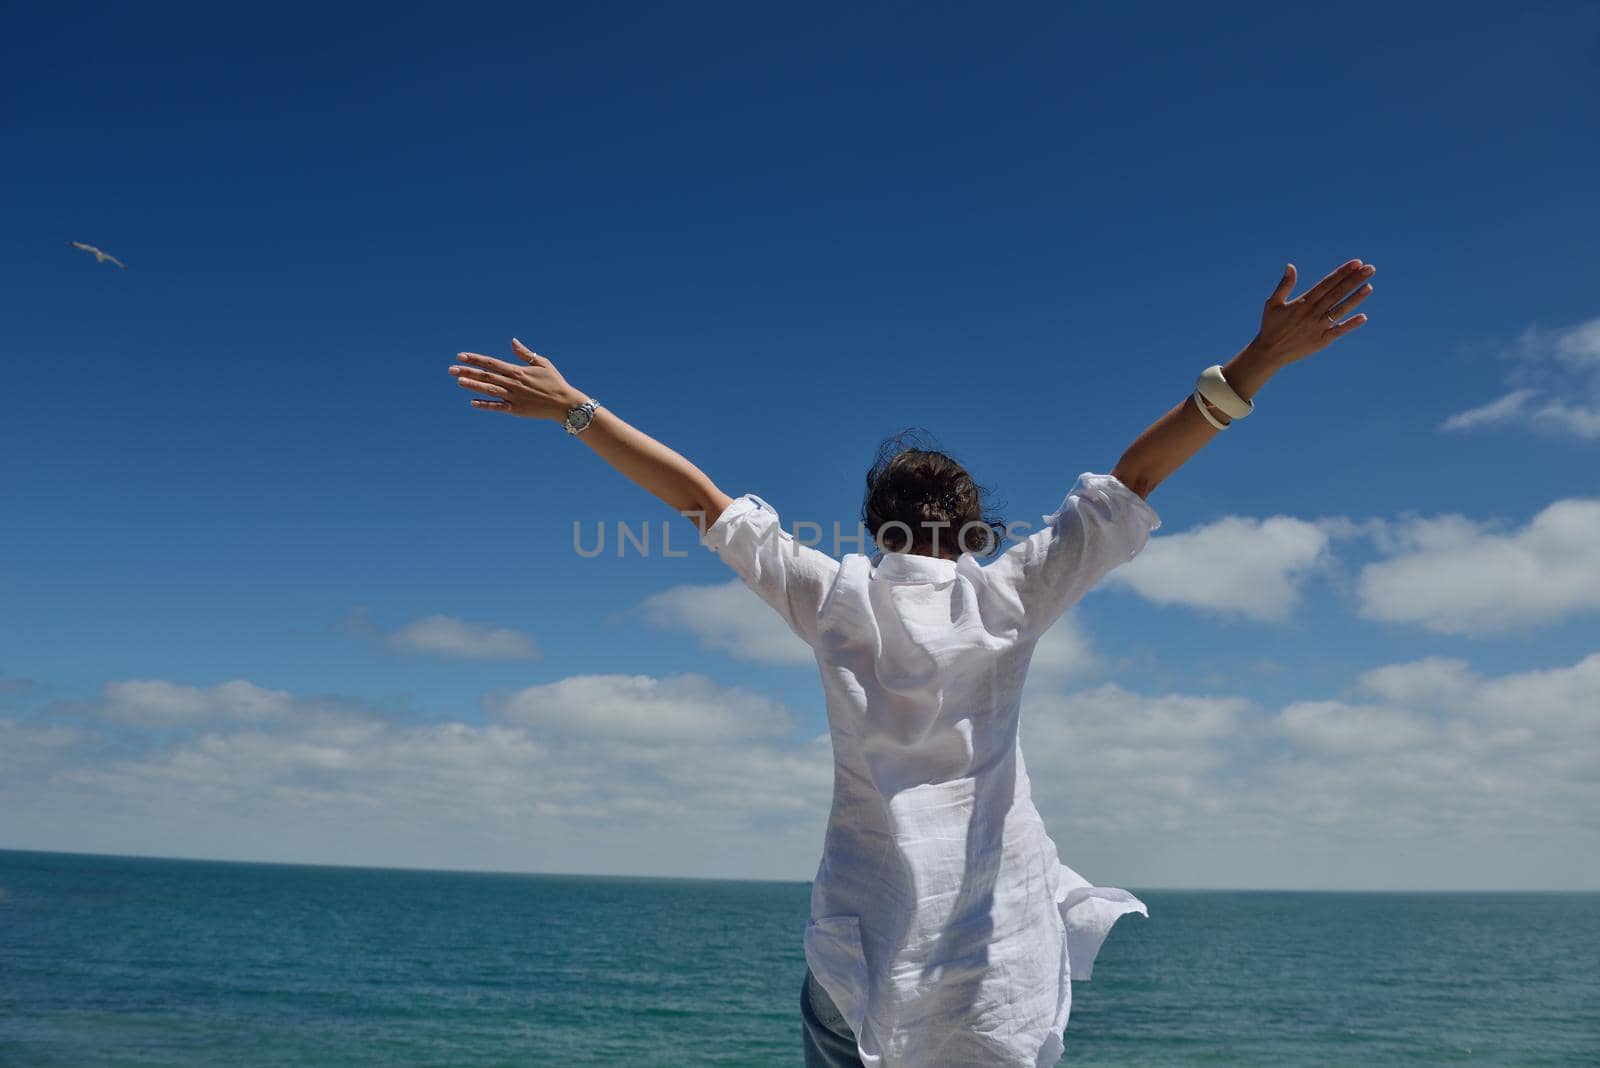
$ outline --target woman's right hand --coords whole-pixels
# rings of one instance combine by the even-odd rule
[[[1251,344],[1270,356],[1275,363],[1286,364],[1305,358],[1365,323],[1365,314],[1349,315],[1373,290],[1367,281],[1375,272],[1375,267],[1354,259],[1337,268],[1301,297],[1288,300],[1297,276],[1293,264],[1288,265],[1281,281],[1266,303],[1259,333]]]
[[[518,340],[512,339],[512,348],[524,363],[514,364],[476,353],[464,352],[457,354],[463,364],[451,366],[449,370],[460,386],[486,395],[472,400],[473,407],[527,417],[564,420],[568,411],[585,400],[585,395],[573,388],[549,360],[534,353]]]

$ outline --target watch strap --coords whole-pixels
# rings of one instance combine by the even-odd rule
[[[582,434],[592,423],[595,413],[598,407],[597,401],[592,397],[568,409],[563,425],[567,433],[574,435]],[[574,425],[574,416],[580,412],[585,412],[588,417],[580,426]]]

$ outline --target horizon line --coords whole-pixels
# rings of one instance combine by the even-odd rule
[[[87,851],[0,846],[0,854],[25,853],[53,856],[207,864],[221,864],[362,871],[539,878],[577,878],[651,881],[760,883],[803,886],[812,884],[812,880],[758,877],[661,875],[654,874],[435,867],[416,865],[337,863]],[[1341,887],[1253,886],[1209,886],[1145,885],[1135,887],[1141,892],[1169,892],[1351,894],[1600,894],[1600,887],[1586,888]]]

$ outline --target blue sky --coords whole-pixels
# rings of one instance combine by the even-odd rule
[[[1600,14],[1586,4],[1406,5],[1377,14],[1287,6],[906,5],[424,9],[33,6],[0,44],[7,223],[0,245],[0,348],[10,373],[0,417],[0,846],[546,870],[810,877],[827,809],[825,726],[814,670],[749,612],[714,555],[578,558],[572,525],[672,518],[557,427],[473,411],[445,371],[459,349],[507,355],[513,334],[552,358],[577,386],[696,460],[728,493],[757,492],[787,517],[851,520],[874,447],[901,425],[927,426],[1024,520],[1052,510],[1080,471],[1107,471],[1133,437],[1248,340],[1285,261],[1309,283],[1353,255],[1378,265],[1367,327],[1270,383],[1256,410],[1153,493],[1163,530],[1062,625],[1023,729],[1042,809],[1069,865],[1119,885],[1596,886],[1600,564],[1600,314],[1594,291]],[[95,243],[129,266],[98,265],[71,241]]]

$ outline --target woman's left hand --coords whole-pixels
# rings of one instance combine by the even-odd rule
[[[1297,278],[1294,265],[1288,265],[1278,286],[1267,299],[1259,332],[1251,344],[1281,365],[1304,359],[1366,323],[1366,314],[1350,314],[1373,290],[1368,280],[1375,274],[1375,266],[1354,258],[1337,268],[1299,298],[1288,300]]]
[[[462,365],[452,365],[449,370],[460,386],[487,395],[472,401],[474,407],[533,418],[564,419],[569,409],[584,401],[584,395],[572,387],[549,360],[534,353],[518,340],[512,339],[512,348],[524,363],[514,364],[476,353],[464,352],[458,354]]]

